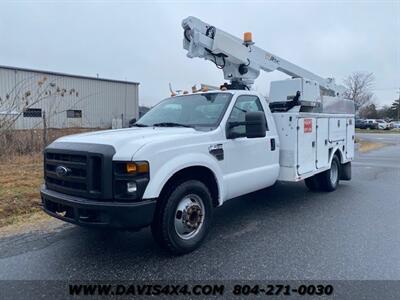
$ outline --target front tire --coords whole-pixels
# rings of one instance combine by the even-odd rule
[[[199,247],[208,233],[211,223],[213,210],[211,194],[205,184],[197,180],[190,180],[177,185],[168,193],[159,199],[160,203],[157,209],[153,223],[151,227],[154,238],[161,247],[176,255],[188,253]]]

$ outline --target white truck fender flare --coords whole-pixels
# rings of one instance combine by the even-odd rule
[[[345,157],[342,150],[340,146],[335,146],[332,150],[330,159],[329,164],[331,164],[333,159],[334,154],[338,151],[339,151],[340,155],[339,159],[341,164],[342,162],[343,164],[344,157]]]
[[[191,153],[184,155],[180,155],[169,161],[163,164],[159,170],[153,176],[151,175],[149,184],[148,185],[143,196],[143,199],[158,198],[163,188],[169,179],[175,174],[181,170],[185,169],[185,168],[198,166],[205,167],[209,169],[213,172],[218,188],[218,201],[220,206],[224,199],[225,192],[224,187],[222,183],[223,175],[217,163],[207,155],[200,153]]]

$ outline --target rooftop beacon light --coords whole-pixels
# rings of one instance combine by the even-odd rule
[[[247,48],[249,45],[253,45],[254,43],[252,39],[252,33],[250,32],[244,32],[243,37],[243,46],[244,44]]]

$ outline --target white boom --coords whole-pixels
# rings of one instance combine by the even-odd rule
[[[183,47],[188,51],[187,56],[191,58],[197,57],[212,61],[224,72],[224,78],[237,86],[250,86],[259,75],[261,69],[267,72],[278,70],[286,74],[295,78],[302,78],[315,81],[319,84],[321,88],[327,90],[333,96],[341,95],[344,90],[343,86],[336,85],[333,78],[323,78],[273,54],[258,47],[251,41],[246,42],[232,35],[204,22],[197,18],[193,17],[188,17],[182,21],[182,26],[184,30],[184,34]]]

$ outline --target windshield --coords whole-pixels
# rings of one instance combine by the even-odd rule
[[[230,93],[207,93],[203,94],[193,94],[168,98],[164,100],[148,112],[141,118],[137,121],[136,126],[155,126],[176,127],[180,126],[185,127],[205,127],[212,128],[217,127],[222,118],[232,96]]]

